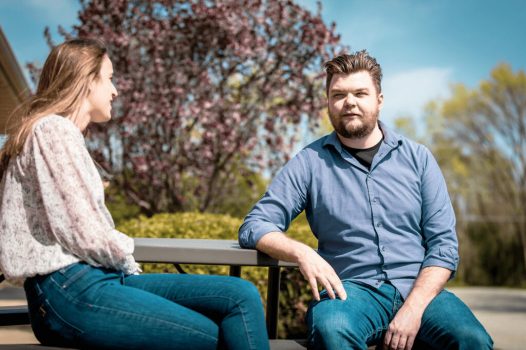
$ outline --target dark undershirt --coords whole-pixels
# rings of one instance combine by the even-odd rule
[[[377,144],[372,147],[365,149],[360,149],[352,148],[345,146],[342,142],[342,147],[361,163],[365,167],[370,170],[373,159],[375,155],[378,151],[383,140],[383,136],[382,138]]]

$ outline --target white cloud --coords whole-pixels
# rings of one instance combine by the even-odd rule
[[[425,105],[431,100],[439,98],[447,98],[449,95],[449,85],[452,80],[453,69],[449,68],[428,67],[430,68],[420,68],[407,71],[403,71],[393,75],[385,77],[382,86],[384,97],[384,106],[379,117],[388,125],[393,126],[396,118],[401,116],[414,118],[418,122],[422,117]]]

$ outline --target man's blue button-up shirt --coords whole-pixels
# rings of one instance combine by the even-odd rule
[[[331,264],[340,278],[360,281],[378,287],[385,281],[390,281],[406,299],[420,270],[428,266],[439,266],[455,271],[458,264],[458,243],[455,228],[455,217],[444,179],[436,161],[428,149],[388,129],[380,123],[384,138],[369,171],[345,150],[334,132],[314,142],[298,153],[275,177],[264,196],[249,213],[239,231],[239,242],[242,247],[254,248],[261,237],[270,232],[285,232],[294,218],[304,210],[312,231],[318,240],[318,253]]]

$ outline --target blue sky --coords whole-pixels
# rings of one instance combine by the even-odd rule
[[[499,62],[507,62],[516,70],[526,70],[526,1],[518,0],[403,0],[371,0],[367,1],[343,0],[324,0],[322,4],[322,16],[327,23],[336,22],[337,30],[342,36],[342,42],[353,50],[366,49],[380,61],[384,71],[383,89],[385,98],[385,106],[380,117],[390,125],[396,116],[411,116],[417,119],[421,117],[423,107],[427,101],[440,97],[448,97],[450,83],[462,83],[474,88],[482,80],[487,78],[492,68]],[[0,24],[22,66],[29,61],[42,64],[49,51],[43,37],[44,26],[49,26],[57,40],[56,28],[61,25],[68,29],[77,21],[77,12],[81,6],[74,0],[0,0]],[[315,12],[316,0],[298,0],[297,2]]]

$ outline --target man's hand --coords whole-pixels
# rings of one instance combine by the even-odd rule
[[[313,295],[316,300],[320,300],[320,296],[318,290],[318,283],[322,285],[327,291],[330,298],[335,299],[337,295],[340,299],[345,300],[347,296],[340,279],[333,269],[318,253],[308,246],[302,243],[289,238],[280,232],[270,232],[263,236],[256,245],[257,249],[277,259],[287,261],[298,263],[301,272],[312,288]]]
[[[410,350],[412,347],[421,325],[422,317],[426,308],[435,296],[439,294],[444,287],[451,274],[450,270],[441,267],[433,266],[422,268],[414,284],[413,288],[403,305],[399,310],[389,325],[384,339],[383,350],[393,350],[397,349],[404,350]]]
[[[306,247],[299,256],[297,260],[300,270],[304,277],[310,284],[315,300],[319,301],[320,297],[318,289],[318,282],[326,289],[328,294],[331,299],[335,299],[337,294],[344,301],[347,297],[347,296],[340,279],[331,266],[311,248]]]
[[[421,319],[423,312],[420,312],[404,305],[397,313],[394,318],[390,323],[384,338],[383,350],[411,350],[420,327],[421,323]]]

